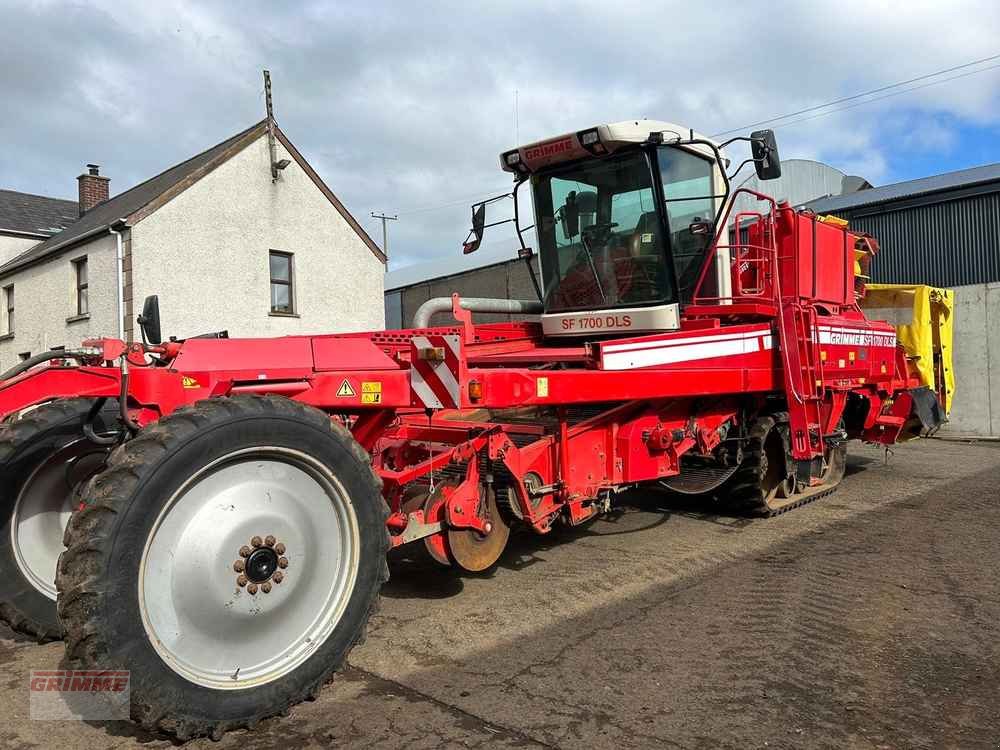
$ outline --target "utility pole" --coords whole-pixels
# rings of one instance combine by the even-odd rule
[[[388,242],[387,221],[392,220],[399,220],[397,215],[390,216],[383,214],[377,214],[372,211],[371,216],[382,221],[383,235],[383,246],[382,248],[383,252],[388,262],[388,252],[389,254]]]

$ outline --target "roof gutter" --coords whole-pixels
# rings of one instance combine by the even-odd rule
[[[31,239],[46,239],[56,233],[55,232],[47,234],[43,233],[12,229],[0,227],[0,235],[23,237]]]

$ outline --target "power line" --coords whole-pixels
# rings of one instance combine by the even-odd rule
[[[899,91],[893,91],[882,96],[848,105],[847,106],[782,123],[776,127],[781,128],[833,114],[892,97],[901,95],[968,76],[1000,68],[1000,62],[998,64],[977,70],[964,73]]]
[[[397,215],[407,215],[417,213],[433,211],[458,205],[470,205],[478,200],[489,198],[509,191],[509,188],[498,188],[496,191],[487,193],[479,193],[462,198],[458,198],[452,201],[445,203],[400,211]]]
[[[744,132],[752,128],[823,109],[921,81],[966,68],[1000,59],[1000,53],[988,57],[947,68],[903,81],[879,87],[875,89],[834,100],[826,103],[809,107],[793,112],[769,118],[754,123],[713,134],[712,139],[739,132]],[[992,69],[996,66],[991,67],[963,74],[955,77],[934,82],[907,90],[915,90],[956,78],[981,72]],[[872,101],[889,97],[880,97]]]
[[[1000,64],[990,66],[914,86],[897,91],[892,90],[952,72],[1000,59],[1000,53],[991,56],[943,69],[903,81],[883,86],[864,92],[841,98],[824,103],[714,134],[710,137],[717,138],[734,133],[743,132],[755,127],[785,120],[850,102],[855,103],[786,122],[782,122],[776,127],[786,127],[833,114],[954,80],[1000,68]],[[440,210],[460,205],[468,205],[483,199],[502,193],[504,189],[498,189],[494,192],[484,192],[439,204],[400,211],[397,215],[407,215]],[[890,92],[883,95],[858,102],[856,100],[883,92]]]

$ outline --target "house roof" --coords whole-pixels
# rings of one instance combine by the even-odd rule
[[[869,205],[914,197],[926,194],[969,187],[991,182],[1000,181],[1000,163],[996,163],[878,187],[860,190],[856,192],[822,198],[806,203],[806,207],[818,213],[825,213],[856,208]]]
[[[55,253],[92,237],[119,223],[129,227],[137,223],[249,145],[266,132],[269,120],[265,119],[245,130],[90,209],[84,215],[61,231],[0,266],[0,277],[26,266],[36,263]],[[358,234],[375,256],[384,262],[386,257],[275,124],[275,134],[299,165]]]
[[[78,204],[74,201],[59,199],[0,189],[0,233],[6,232],[29,235],[41,238],[47,237],[59,232],[78,219]]]

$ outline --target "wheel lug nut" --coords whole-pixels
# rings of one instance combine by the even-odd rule
[[[279,568],[283,569],[287,568],[288,564],[288,559],[284,557],[280,557],[278,561],[278,564]]]
[[[269,547],[274,547],[276,542],[276,538],[272,535],[268,535],[264,540],[264,544]]]
[[[248,592],[252,595],[256,595],[257,591],[258,591],[258,587],[256,583],[251,583],[247,588]]]
[[[245,564],[243,559],[237,559],[233,565],[233,569],[237,572],[243,572],[245,568]]]
[[[240,548],[239,553],[240,556],[245,558],[249,556],[252,552],[251,548],[245,545]]]
[[[258,548],[262,546],[263,542],[260,536],[254,536],[251,540],[251,544],[254,548]]]
[[[278,570],[272,576],[274,583],[279,584],[283,581],[284,575],[282,571]]]
[[[285,553],[285,545],[282,543],[277,543],[274,548],[277,554],[282,555]]]
[[[271,592],[272,587],[271,583],[268,581],[262,584],[261,587],[262,591],[266,594]]]
[[[245,587],[248,582],[248,578],[244,575],[240,575],[237,579],[237,584],[241,587]]]

